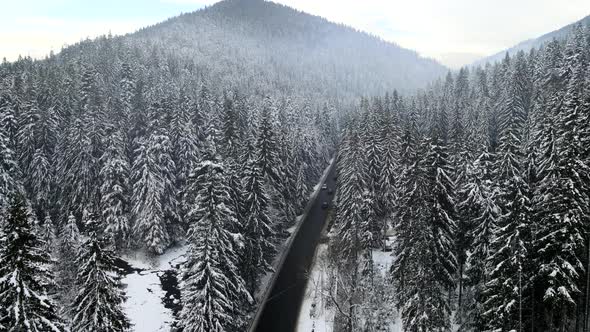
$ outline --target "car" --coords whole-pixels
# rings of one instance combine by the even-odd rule
[[[333,189],[331,188],[328,189],[328,194],[331,195],[334,193]]]
[[[323,190],[326,190],[328,188],[327,184],[322,184],[324,185],[320,188]]]
[[[329,203],[326,201],[324,201],[321,206],[322,209],[327,209],[329,207]]]

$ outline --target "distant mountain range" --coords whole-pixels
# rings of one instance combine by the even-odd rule
[[[334,97],[340,100],[357,100],[360,95],[377,95],[395,90],[408,91],[423,87],[448,71],[446,67],[431,59],[421,57],[415,52],[346,26],[330,22],[323,18],[298,11],[286,6],[263,0],[225,0],[195,12],[184,14],[123,37],[137,45],[155,45],[181,57],[192,59],[196,65],[207,69],[209,76],[223,86],[238,86],[265,91],[299,92],[320,97]]]
[[[548,42],[554,39],[561,39],[567,36],[575,25],[579,23],[586,25],[590,25],[590,15],[578,21],[551,32],[545,34],[537,38],[526,40],[506,50],[474,62],[473,65],[482,65],[487,62],[491,63],[501,61],[508,52],[511,56],[522,50],[527,52],[534,48],[538,48]]]

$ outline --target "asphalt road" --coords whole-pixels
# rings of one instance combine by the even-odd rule
[[[291,248],[280,270],[274,285],[267,300],[264,304],[262,313],[255,331],[260,332],[288,332],[295,331],[301,305],[303,299],[307,281],[306,277],[313,259],[316,247],[320,238],[321,232],[325,224],[328,210],[321,207],[323,202],[331,202],[334,194],[330,195],[327,190],[321,190],[311,208],[307,217],[303,222],[293,241]],[[336,167],[333,166],[325,182],[331,190],[335,190],[335,181]]]

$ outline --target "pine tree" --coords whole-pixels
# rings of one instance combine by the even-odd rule
[[[24,177],[23,183],[39,216],[45,213],[48,206],[52,188],[53,172],[52,158],[56,139],[57,121],[56,115],[53,106],[45,110],[41,110],[34,87],[31,92],[33,97],[24,105],[23,113],[20,120],[17,136],[19,143],[19,160]]]
[[[444,331],[449,329],[451,308],[448,299],[448,292],[454,288],[458,261],[454,253],[454,233],[456,228],[455,205],[453,195],[453,183],[449,176],[451,172],[446,149],[438,140],[424,139],[419,146],[414,163],[407,166],[402,174],[400,182],[401,189],[398,198],[395,230],[397,237],[394,250],[396,259],[392,273],[398,288],[397,302],[401,310],[404,327],[407,331]]]
[[[0,324],[8,331],[30,331],[34,332],[55,331],[66,331],[64,324],[57,314],[57,308],[49,296],[50,291],[54,286],[54,280],[48,268],[51,261],[49,254],[43,250],[44,243],[40,240],[33,230],[23,196],[15,195],[12,199],[6,222],[3,229],[4,238],[1,239],[0,246]]]
[[[567,78],[567,85],[563,99],[554,112],[555,125],[555,136],[550,136],[545,139],[554,150],[546,151],[543,166],[543,176],[539,184],[539,197],[535,208],[539,221],[534,246],[538,261],[537,278],[542,286],[544,304],[551,312],[548,321],[548,328],[564,330],[572,319],[577,302],[577,297],[582,293],[579,287],[584,270],[584,242],[586,226],[590,212],[588,208],[589,169],[587,164],[583,161],[584,145],[580,131],[582,122],[579,110],[581,87],[583,80],[580,76],[585,70],[581,27],[577,27],[578,32],[571,37],[570,43],[566,49],[566,56],[563,75]]]
[[[224,94],[223,102],[222,115],[222,134],[223,138],[224,154],[226,157],[237,158],[238,154],[239,138],[238,117],[239,115],[236,110],[234,105],[234,101],[226,94]]]
[[[7,138],[1,130],[0,133],[0,215],[3,216],[9,204],[8,198],[13,193],[14,193],[18,186],[17,182],[18,174],[17,172],[18,168],[17,164],[14,158],[14,151],[9,148],[9,143]]]
[[[271,108],[271,101],[267,99],[260,115],[260,120],[257,131],[257,136],[255,145],[256,153],[256,161],[258,166],[262,171],[266,179],[277,191],[281,189],[276,187],[281,183],[281,178],[283,177],[278,144],[274,128],[273,127]]]
[[[365,234],[364,230],[369,230],[367,222],[363,214],[367,208],[365,205],[367,196],[366,181],[364,176],[363,159],[359,157],[362,153],[358,134],[353,130],[348,133],[345,143],[345,148],[341,149],[341,154],[339,166],[339,189],[337,205],[336,222],[336,241],[335,246],[339,259],[345,262],[354,262],[358,263],[362,249],[367,249],[367,247],[361,246],[361,239]]]
[[[45,244],[43,248],[44,252],[51,254],[53,253],[55,246],[56,236],[56,232],[55,227],[53,223],[49,214],[47,214],[44,219],[40,233],[40,237],[41,241]]]
[[[381,133],[384,147],[383,151],[382,160],[383,169],[379,181],[381,189],[380,204],[383,210],[383,214],[388,218],[394,211],[394,207],[396,199],[396,185],[399,177],[400,165],[400,152],[401,131],[399,125],[399,118],[396,110],[392,110],[385,114],[385,119]]]
[[[308,200],[309,192],[309,188],[308,188],[305,175],[307,167],[305,163],[301,163],[298,168],[296,180],[295,198],[297,202],[297,212],[301,213],[303,210]]]
[[[382,196],[382,184],[380,181],[382,177],[383,167],[383,162],[382,157],[384,149],[381,134],[379,130],[382,126],[383,119],[383,112],[379,102],[376,102],[375,109],[366,111],[361,130],[362,134],[361,138],[364,149],[364,163],[363,167],[366,178],[366,188],[365,199],[368,199],[366,208],[370,210],[366,212],[373,217],[367,219],[368,224],[372,237],[372,246],[377,247],[382,246],[385,230],[378,217],[383,215],[383,207],[380,205],[381,201],[375,198]]]
[[[149,145],[151,153],[156,161],[160,179],[162,182],[162,190],[160,198],[162,206],[163,216],[163,221],[167,228],[168,233],[172,242],[176,242],[182,238],[184,233],[179,207],[176,173],[176,165],[173,159],[173,147],[170,138],[170,132],[164,127],[164,122],[161,118],[162,110],[155,104],[150,110],[150,117],[152,120],[151,126],[152,133],[149,140]]]
[[[405,164],[398,181],[398,189],[396,194],[396,198],[394,220],[394,230],[396,235],[396,239],[393,250],[396,258],[394,266],[392,268],[392,277],[399,291],[396,299],[398,308],[407,300],[404,293],[406,286],[406,280],[412,268],[411,244],[414,238],[414,234],[417,230],[413,225],[420,217],[423,207],[422,203],[425,195],[424,188],[425,169],[423,164],[419,162],[418,155],[423,153],[424,144],[417,147],[418,151],[414,150],[416,147],[412,146],[411,157],[405,160]],[[414,136],[408,130],[406,133],[406,139]]]
[[[485,330],[485,324],[483,303],[485,298],[483,293],[489,272],[489,267],[486,263],[491,253],[492,232],[496,229],[499,209],[496,203],[496,192],[490,173],[492,166],[491,155],[485,150],[476,161],[468,169],[466,175],[466,181],[462,190],[464,200],[459,204],[460,214],[468,226],[469,232],[465,235],[468,240],[465,246],[469,249],[465,266],[465,291],[464,317],[459,317],[464,328],[476,331]]]
[[[178,192],[177,198],[178,202],[184,202],[184,196],[187,189],[187,180],[198,159],[198,139],[194,129],[195,125],[193,124],[190,112],[193,106],[191,100],[186,96],[182,102],[180,109],[176,112],[171,124],[172,131],[173,160],[175,164],[176,173],[175,175]],[[187,211],[180,206],[180,218],[183,219]]]
[[[72,304],[72,312],[73,316],[72,329],[80,332],[101,331],[108,332],[129,331],[131,324],[123,312],[122,305],[126,299],[123,292],[118,269],[115,264],[117,258],[114,251],[106,247],[106,243],[100,240],[94,231],[83,245],[77,259],[78,272],[76,277],[77,295]]]
[[[140,140],[140,145],[136,153],[137,156],[134,163],[132,171],[133,189],[132,203],[133,205],[132,212],[134,216],[134,234],[136,241],[141,241],[148,250],[156,254],[162,254],[171,241],[164,220],[164,213],[161,200],[164,190],[164,185],[158,162],[155,155],[152,147],[144,140]]]
[[[87,67],[84,71],[81,84],[79,103],[67,130],[62,150],[59,154],[64,157],[60,159],[57,171],[60,181],[60,195],[68,204],[64,204],[62,212],[67,213],[71,211],[79,220],[85,208],[96,209],[99,205],[100,186],[96,185],[99,181],[100,166],[98,161],[102,154],[102,144],[104,136],[104,117],[101,96],[97,82],[97,73],[93,68]]]
[[[514,64],[515,69],[508,72],[510,79],[507,85],[503,99],[504,103],[500,111],[500,138],[498,152],[498,175],[499,186],[502,190],[498,199],[501,213],[494,232],[491,245],[493,254],[489,257],[488,262],[491,268],[485,292],[485,315],[489,329],[513,329],[522,330],[525,326],[523,314],[526,298],[525,287],[527,286],[528,274],[526,263],[530,250],[531,233],[530,224],[530,208],[529,189],[527,184],[524,180],[522,160],[522,134],[523,126],[526,120],[525,103],[520,79],[522,75],[522,56]]]
[[[14,152],[17,148],[17,140],[18,128],[19,128],[17,116],[18,107],[17,103],[11,93],[2,92],[0,95],[0,131],[4,137],[6,141],[5,143],[7,148]]]
[[[135,80],[133,76],[133,71],[129,63],[125,62],[121,64],[120,75],[120,81],[119,85],[120,89],[120,95],[119,95],[121,106],[121,116],[122,120],[120,124],[123,128],[129,128],[128,124],[132,118],[132,114],[134,109],[133,104],[134,95],[136,91],[136,87]],[[125,142],[126,145],[129,142]]]
[[[242,234],[244,238],[244,246],[242,250],[242,275],[246,283],[249,292],[253,294],[257,290],[259,277],[265,272],[272,271],[272,260],[276,252],[276,249],[273,243],[276,235],[273,229],[271,220],[268,214],[269,203],[269,199],[265,191],[263,175],[261,171],[252,160],[246,167],[244,182],[244,190],[246,194],[244,198],[244,208],[245,214],[242,229]]]
[[[218,160],[213,151],[208,152],[209,157],[197,166],[191,177],[191,191],[196,191],[188,197],[195,197],[187,217],[191,226],[188,232],[189,249],[186,263],[182,266],[181,281],[181,289],[183,308],[179,314],[179,324],[184,330],[200,332],[239,330],[243,325],[243,309],[241,305],[245,300],[252,301],[238,268],[238,251],[241,245],[236,234],[230,232],[237,222],[235,212],[231,210],[231,197],[226,183],[224,166]]]
[[[72,258],[77,256],[81,243],[81,238],[79,230],[77,226],[75,217],[71,214],[70,214],[60,231],[57,240],[57,247],[56,280],[59,288],[58,296],[60,304],[64,305],[68,308],[76,293],[75,284],[77,269],[76,264],[72,264]]]
[[[102,217],[105,223],[105,232],[108,236],[118,248],[129,246],[130,229],[129,216],[129,190],[128,186],[129,166],[127,162],[122,134],[118,131],[111,133],[108,137],[107,147],[101,159],[102,167],[100,174],[102,180],[101,193],[101,201]]]

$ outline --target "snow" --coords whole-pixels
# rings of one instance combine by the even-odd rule
[[[312,331],[333,332],[333,325],[334,313],[333,309],[327,309],[325,303],[326,300],[322,293],[322,286],[327,278],[326,269],[326,259],[325,254],[328,248],[328,244],[319,244],[317,248],[312,269],[309,277],[299,315],[296,331],[307,332]]]
[[[333,307],[327,310],[321,290],[321,285],[325,284],[327,277],[327,269],[328,264],[326,254],[328,248],[328,244],[319,244],[317,248],[316,252],[310,273],[310,277],[307,285],[298,320],[296,331],[301,332],[334,332],[333,327],[333,323],[335,312]],[[391,252],[375,249],[372,254],[375,265],[384,276],[389,270],[394,260]],[[401,315],[397,313],[393,324],[389,328],[389,332],[403,332],[401,319]],[[460,327],[452,322],[451,331],[458,331]],[[395,241],[394,236],[388,236],[388,245]],[[450,316],[454,317],[454,312]],[[454,322],[454,318],[450,321]]]
[[[127,286],[127,293],[128,299],[125,304],[124,308],[125,312],[133,324],[133,331],[157,332],[170,331],[170,325],[173,320],[171,311],[165,308],[161,300],[164,294],[160,286],[160,280],[155,272],[141,273],[143,274],[134,273],[127,276],[123,281]]]
[[[165,295],[160,283],[159,274],[166,270],[170,269],[181,261],[183,256],[186,252],[187,246],[180,246],[168,249],[163,255],[151,258],[142,251],[135,252],[130,255],[123,257],[132,267],[145,270],[139,272],[135,272],[124,277],[122,281],[126,286],[127,300],[124,306],[124,310],[133,325],[132,331],[143,332],[168,332],[173,321],[173,316],[171,311],[164,307],[162,300]]]
[[[327,309],[324,297],[321,290],[327,279],[327,260],[326,253],[328,249],[328,244],[320,244],[317,248],[305,293],[298,320],[296,331],[301,332],[308,332],[312,331],[319,332],[333,332],[333,323],[335,312],[333,308]],[[372,250],[374,263],[385,276],[393,262],[393,258],[390,252],[385,252],[381,250]],[[399,315],[398,314],[396,319],[389,331],[394,332],[403,332]]]
[[[310,199],[314,199],[321,186],[325,181],[326,180],[330,170],[334,161],[334,158],[331,158],[328,165],[325,169],[321,177],[320,176],[320,181],[315,185],[314,186],[312,191],[310,192],[309,197]]]

